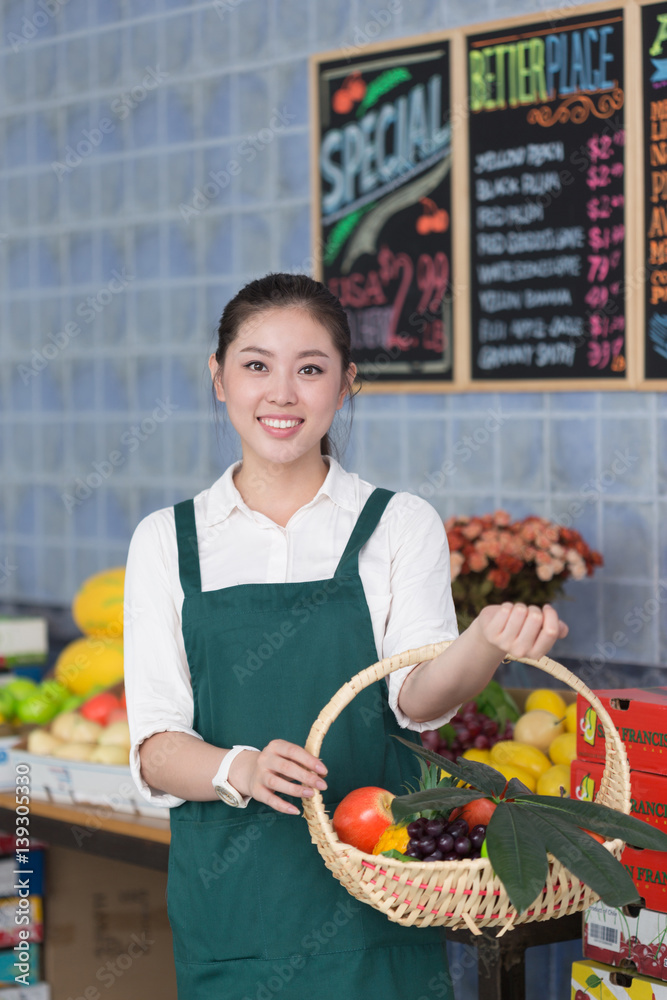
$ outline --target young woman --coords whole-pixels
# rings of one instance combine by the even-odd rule
[[[355,383],[356,368],[350,357],[350,334],[344,310],[324,286],[303,275],[271,274],[244,287],[222,312],[217,350],[209,360],[214,389],[241,441],[242,458],[197,497],[148,516],[138,525],[129,548],[126,583],[126,680],[134,778],[145,796],[172,807],[168,897],[180,998],[187,1000],[269,1000],[277,994],[307,1000],[372,995],[388,1000],[451,995],[442,931],[401,927],[349,895],[326,869],[295,803],[321,789],[330,811],[354,787],[376,785],[397,792],[418,773],[416,758],[390,735],[439,726],[484,686],[505,654],[540,658],[566,630],[553,609],[509,604],[486,608],[460,638],[435,659],[405,669],[361,693],[328,730],[321,762],[302,748],[311,725],[332,694],[351,676],[382,657],[457,636],[446,536],[438,512],[418,496],[379,489],[343,469],[330,453],[328,430]]]

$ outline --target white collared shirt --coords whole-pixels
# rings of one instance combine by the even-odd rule
[[[298,510],[284,528],[245,504],[232,479],[241,462],[235,463],[208,489],[194,497],[201,576],[203,592],[248,583],[282,583],[331,579],[361,511],[374,487],[354,474],[346,472],[334,458],[328,458],[329,474],[313,499]],[[173,506],[151,513],[139,523],[130,542],[125,583],[125,680],[132,745],[130,764],[134,779],[143,795],[153,803],[171,807],[185,800],[151,789],[140,775],[139,745],[152,734],[163,731],[178,731],[200,736],[193,729],[194,707],[190,676],[181,629],[183,591],[180,583]],[[394,494],[369,540],[359,553],[359,572],[370,613],[378,660],[428,644],[455,638],[458,633],[451,590],[449,551],[442,518],[426,500],[405,491]],[[414,723],[397,708],[398,694],[410,666],[392,673],[387,679],[389,704],[401,726],[418,731],[437,727],[449,720],[457,709],[427,723]]]

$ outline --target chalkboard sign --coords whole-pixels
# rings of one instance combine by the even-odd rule
[[[599,388],[626,381],[625,238],[624,184],[625,162],[623,9],[596,9],[592,12],[512,27],[467,37],[470,215],[471,375],[473,382],[573,380],[592,380]]]
[[[451,382],[453,375],[451,241],[452,215],[451,194],[450,55],[448,38],[432,35],[427,43],[364,47],[359,52],[314,56],[316,103],[313,127],[317,224],[315,238],[320,278],[340,299],[350,320],[355,361],[369,382]]]
[[[644,167],[644,240],[646,267],[645,289],[644,364],[643,376],[646,380],[667,378],[667,3],[660,3],[642,8]]]

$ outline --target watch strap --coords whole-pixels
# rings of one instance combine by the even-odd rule
[[[231,765],[238,754],[246,750],[260,752],[257,747],[245,745],[234,745],[227,753],[223,759],[219,768],[212,780],[213,786],[218,796],[231,805],[232,804],[239,808],[245,808],[250,800],[251,796],[244,796],[229,782],[228,777]],[[231,803],[233,798],[239,799],[237,802]],[[226,796],[221,795],[221,792],[227,792]]]

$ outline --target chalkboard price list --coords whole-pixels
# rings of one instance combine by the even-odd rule
[[[471,373],[476,381],[623,379],[626,373],[624,274],[624,167],[623,14],[615,10],[523,26],[519,29],[468,38],[471,245]]]
[[[589,249],[587,273],[588,288],[584,298],[588,308],[589,335],[587,361],[589,367],[598,370],[624,370],[625,316],[614,310],[613,305],[621,294],[622,280],[623,248],[626,228],[623,221],[624,197],[622,186],[624,164],[617,154],[625,143],[625,131],[620,129],[612,134],[595,134],[588,139],[588,153],[591,164],[587,171],[586,183],[591,190],[598,193],[587,202],[587,216],[592,225],[588,228],[587,239]]]

